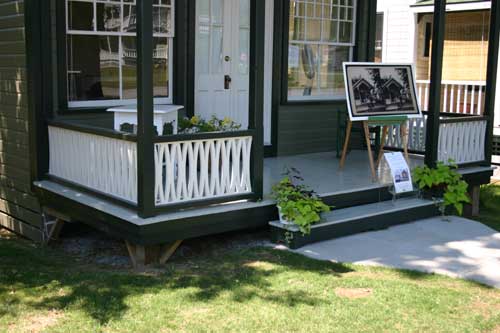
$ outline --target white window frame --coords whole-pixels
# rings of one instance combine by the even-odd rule
[[[297,45],[301,44],[306,45],[317,45],[320,47],[324,45],[330,46],[349,47],[349,57],[348,61],[352,61],[354,52],[356,33],[357,11],[357,0],[352,0],[353,2],[352,30],[351,43],[333,42],[328,42],[322,41],[323,33],[323,28],[320,33],[321,34],[320,41],[294,40],[288,40],[288,47],[291,45]],[[346,98],[344,95],[340,96],[331,95],[301,96],[294,96],[289,94],[288,81],[287,84],[287,101],[316,101],[321,100],[330,101],[345,100]],[[303,2],[316,4],[317,0],[300,0]],[[343,5],[345,0],[336,0],[341,2],[338,7],[351,7]],[[304,18],[306,22],[308,17],[304,15],[294,17],[300,18]],[[338,22],[350,22],[347,20],[338,18]],[[310,18],[323,20],[323,14],[320,18],[312,17]],[[305,36],[307,33],[307,23],[305,24]],[[337,32],[337,40],[339,39],[340,29]],[[333,2],[331,0],[329,5],[333,6]],[[288,69],[288,58],[287,60],[287,71]],[[291,31],[287,31],[288,36]],[[321,66],[319,62],[317,66]],[[323,6],[322,8],[322,15],[323,13]]]
[[[66,35],[108,36],[112,36],[123,37],[135,37],[137,33],[110,31],[97,31],[97,22],[96,18],[97,12],[97,3],[120,5],[122,10],[120,11],[122,28],[123,30],[123,17],[125,5],[136,5],[136,1],[130,2],[119,1],[113,2],[102,0],[65,0],[65,27]],[[93,31],[69,29],[69,15],[68,2],[70,1],[77,2],[92,3],[94,7],[93,14],[94,14],[93,23]],[[169,33],[154,33],[154,37],[159,38],[167,38],[168,46],[168,72],[169,76],[168,80],[168,97],[162,97],[154,98],[154,104],[173,104],[173,39],[175,36],[175,0],[170,0],[171,4],[168,6],[171,10],[170,14],[171,20],[171,28]],[[125,105],[133,105],[137,104],[137,99],[123,99],[104,100],[71,101],[67,100],[68,108],[101,107],[109,107]],[[122,67],[120,64],[119,71],[120,96],[123,92],[122,87]],[[121,60],[123,55],[122,45],[119,41],[119,54]],[[69,82],[67,79],[66,86],[67,92],[69,92]],[[67,77],[68,68],[64,68]]]

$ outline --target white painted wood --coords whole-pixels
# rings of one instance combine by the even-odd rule
[[[49,174],[69,182],[118,198],[134,203],[137,203],[137,150],[136,143],[122,140],[85,133],[49,126],[49,151],[50,157]]]
[[[409,10],[411,5],[415,3],[415,0],[377,0],[377,12],[384,14],[383,57],[383,62],[402,63],[413,63],[415,50],[415,40],[416,16]]]
[[[443,108],[440,112],[451,113],[467,113],[468,109],[470,114],[477,115],[482,115],[484,111],[483,91],[486,86],[486,81],[460,81],[444,80],[442,83],[442,88]],[[430,81],[428,80],[417,80],[418,100],[422,102],[421,106],[424,111],[428,111],[428,105]],[[471,92],[469,95],[469,89]]]
[[[249,8],[250,0],[229,1],[225,0],[197,0],[196,7],[196,63],[195,92],[195,113],[207,119],[214,115],[220,118],[229,117],[241,125],[244,129],[248,128],[249,69],[250,59],[250,15]],[[226,90],[224,85],[226,74],[231,78],[231,82]]]
[[[446,123],[442,123],[440,126],[438,149],[438,160],[447,163],[450,159],[459,164],[463,164],[484,161],[485,157],[485,137],[487,125],[487,121],[470,121],[464,120],[464,122]]]
[[[155,197],[157,206],[197,200],[203,200],[248,193],[252,193],[251,182],[251,158],[252,136],[187,141],[168,143],[156,143],[155,148]]]
[[[178,123],[178,112],[185,107],[179,105],[165,104],[161,105],[155,104],[153,108],[154,117],[153,120],[159,134],[160,136],[162,133],[164,124],[171,123],[173,128],[173,134],[177,134],[178,128],[177,121]],[[114,112],[114,128],[116,131],[120,131],[120,126],[125,123],[137,125],[137,105],[127,105],[123,106],[120,106],[107,109],[108,112]]]

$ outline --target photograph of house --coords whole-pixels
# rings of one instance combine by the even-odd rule
[[[419,114],[418,105],[415,97],[414,82],[410,82],[411,72],[411,67],[386,66],[352,65],[346,64],[346,79],[349,85],[348,89],[353,95],[351,98],[351,109],[353,116],[370,114],[371,116],[393,114]]]

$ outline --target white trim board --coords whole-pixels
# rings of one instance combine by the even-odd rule
[[[465,3],[449,4],[445,7],[447,12],[459,11],[463,11],[482,10],[491,8],[491,1],[483,1],[481,2],[471,2]],[[435,10],[433,5],[427,5],[425,6],[410,6],[411,11],[415,13],[431,13]]]

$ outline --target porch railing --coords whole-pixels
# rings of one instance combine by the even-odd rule
[[[154,145],[155,173],[155,205],[159,210],[183,204],[191,206],[253,198],[252,167],[252,146],[254,139],[254,130],[186,135],[176,135],[157,137]],[[103,129],[65,123],[53,122],[49,127],[49,148],[50,152],[49,173],[52,178],[136,206],[138,201],[137,147],[136,136]]]
[[[198,135],[164,137],[162,141],[155,144],[155,197],[157,206],[161,206],[186,202],[238,196],[252,195],[251,168],[251,157],[253,137],[251,131]]]
[[[483,162],[485,161],[485,141],[487,126],[487,118],[482,116],[456,116],[443,115],[440,120],[440,124],[438,148],[438,160],[447,163],[450,159],[459,165]],[[408,144],[408,149],[414,153],[424,155],[426,143],[426,121],[427,117],[425,114],[423,119],[409,119],[408,126],[409,137]],[[386,137],[386,147],[399,150],[403,148],[399,126],[391,126]]]
[[[485,142],[487,126],[487,117],[459,117],[457,118],[449,118],[441,120],[439,135],[438,152],[438,160],[446,163],[450,159],[454,161],[458,164],[467,164],[485,161]]]
[[[486,81],[466,81],[444,80],[442,83],[442,103],[441,108],[442,112],[447,113],[477,115],[482,115],[484,112],[485,97]],[[423,111],[428,111],[430,91],[430,80],[417,80],[417,98]]]
[[[91,190],[135,204],[137,203],[137,144],[131,139],[126,140],[116,136],[105,136],[86,132],[68,125],[48,126],[49,138],[49,152],[50,156],[49,167],[49,174],[61,180],[75,184]]]

